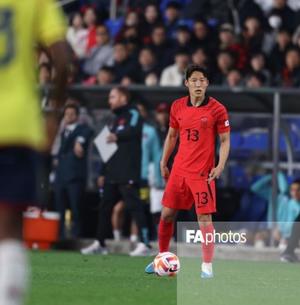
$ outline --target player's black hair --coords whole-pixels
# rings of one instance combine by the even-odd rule
[[[80,109],[78,104],[74,102],[69,102],[71,103],[67,103],[64,107],[63,115],[64,113],[65,115],[65,111],[68,109],[74,109],[76,113],[76,114],[78,117],[80,113]]]
[[[185,80],[188,80],[195,71],[200,72],[204,75],[205,78],[209,79],[209,74],[207,70],[203,67],[199,65],[193,64],[188,66],[185,72]]]

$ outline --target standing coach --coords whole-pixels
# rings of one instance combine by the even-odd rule
[[[107,253],[105,242],[106,232],[109,226],[108,222],[110,218],[114,205],[121,200],[123,200],[133,219],[136,223],[138,227],[140,241],[137,246],[130,254],[132,256],[142,256],[149,255],[150,251],[148,233],[143,205],[139,197],[139,187],[141,168],[141,151],[142,131],[143,121],[137,110],[129,104],[130,97],[127,89],[123,87],[114,87],[109,94],[109,105],[115,116],[111,129],[111,133],[107,136],[107,143],[116,143],[118,147],[117,151],[105,165],[103,174],[105,178],[103,193],[103,197],[100,208],[99,215],[98,234],[97,239],[92,244],[81,251],[82,254],[103,254]]]

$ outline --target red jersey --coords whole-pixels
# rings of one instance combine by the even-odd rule
[[[200,106],[196,107],[192,105],[188,96],[175,100],[172,105],[170,115],[170,127],[179,130],[179,149],[174,162],[172,171],[176,174],[185,177],[195,179],[207,179],[210,171],[215,165],[215,142],[217,134],[225,133],[230,131],[228,116],[226,108],[214,98],[206,96],[204,101]]]

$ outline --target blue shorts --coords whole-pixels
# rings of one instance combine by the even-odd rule
[[[31,149],[18,147],[8,147],[6,148],[0,148],[0,205],[16,208],[25,208],[29,205],[35,205],[37,201],[37,177],[38,157],[38,153]]]

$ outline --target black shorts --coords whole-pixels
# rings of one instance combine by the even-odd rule
[[[8,147],[6,148],[0,148],[0,205],[18,208],[25,208],[29,205],[35,205],[37,201],[37,179],[38,157],[38,153],[31,149],[18,147]]]

